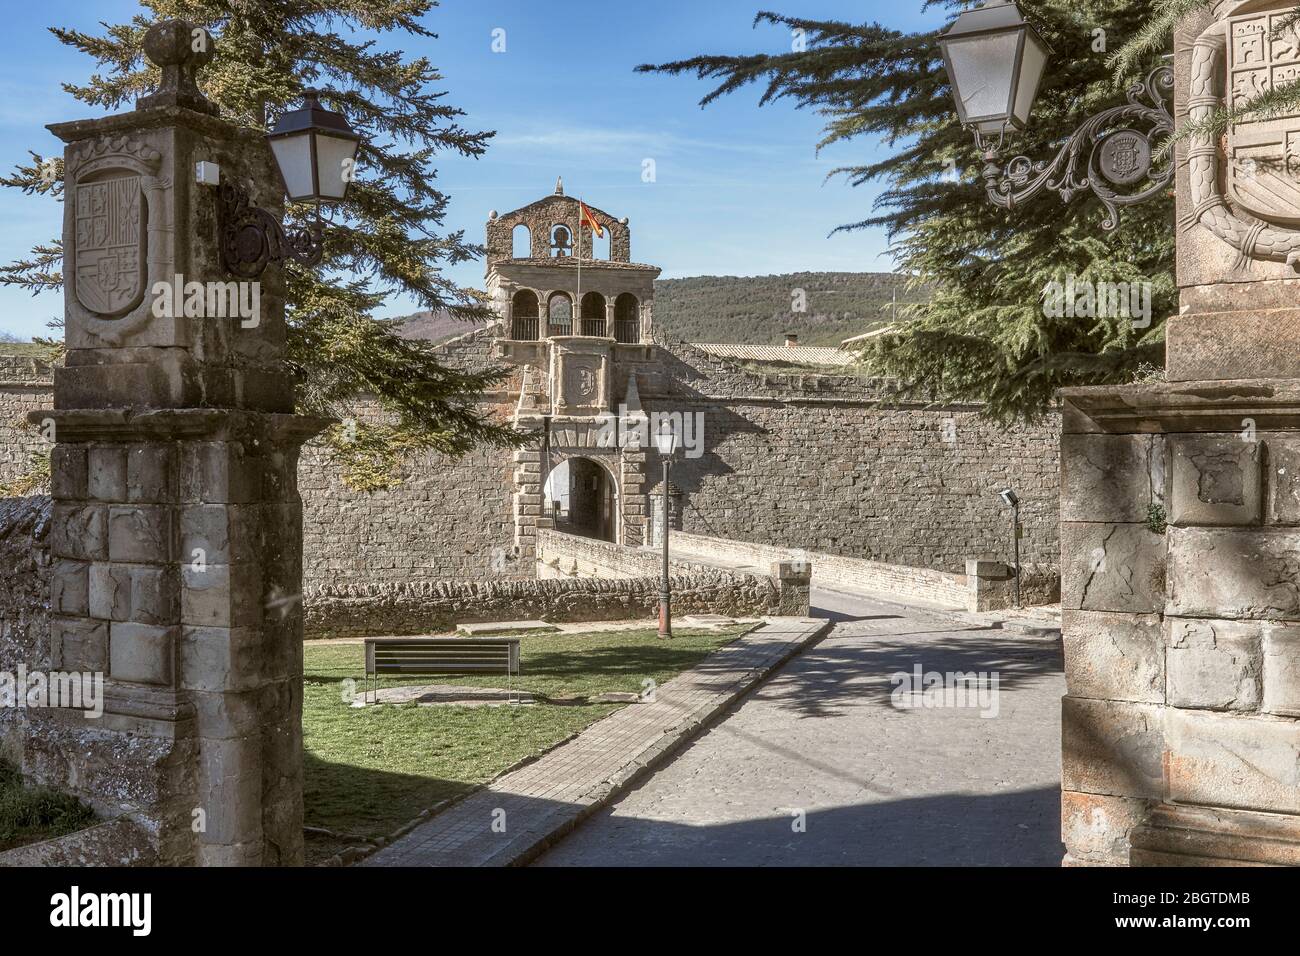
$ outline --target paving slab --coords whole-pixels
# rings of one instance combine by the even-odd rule
[[[414,703],[419,706],[456,706],[465,707],[529,705],[536,702],[533,694],[508,688],[476,687],[450,684],[430,684],[426,685],[406,685],[370,691],[356,696],[350,705],[355,708]]]
[[[694,737],[758,683],[829,630],[829,621],[803,618],[768,618],[763,625],[706,657],[700,664],[656,688],[652,699],[625,708],[596,723],[571,740],[477,791],[358,864],[365,866],[502,866],[526,863]]]
[[[458,634],[481,637],[525,633],[555,633],[560,630],[557,626],[543,621],[532,620],[514,621],[458,624],[456,628]]]

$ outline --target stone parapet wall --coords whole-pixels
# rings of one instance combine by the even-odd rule
[[[537,535],[537,570],[539,578],[592,577],[610,579],[658,577],[662,575],[662,557],[660,551],[625,546],[542,528]],[[676,574],[718,573],[717,566],[673,558],[670,562],[670,572]]]
[[[48,667],[50,626],[49,619],[50,571],[48,540],[53,502],[46,496],[0,499],[0,671],[14,674],[21,664],[32,670]],[[23,764],[24,741],[29,725],[30,710],[0,707],[0,758],[21,768]]]
[[[309,639],[435,633],[451,631],[457,624],[531,619],[552,622],[588,622],[650,618],[656,614],[659,597],[659,578],[622,579],[575,578],[563,580],[468,582],[428,582],[398,585],[379,584],[309,589],[304,596],[305,632]],[[770,577],[714,573],[672,575],[674,614],[719,613],[737,617],[762,615],[780,608],[780,591]]]
[[[39,430],[26,421],[28,413],[52,406],[52,370],[48,364],[31,358],[0,355],[0,484],[11,482],[31,472],[34,457],[48,453],[52,445],[42,437]]]
[[[813,587],[878,593],[906,601],[918,601],[975,611],[1004,609],[1012,605],[1011,569],[999,562],[975,561],[977,574],[954,574],[930,569],[888,564],[813,551],[764,545],[675,531],[673,539],[690,552],[713,554],[723,561],[764,567],[776,562],[806,563],[811,569]],[[1052,603],[1059,598],[1059,574],[1053,566],[1022,567],[1021,596],[1024,605]]]

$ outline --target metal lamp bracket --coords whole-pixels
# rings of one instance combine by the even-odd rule
[[[1046,190],[1056,192],[1066,204],[1084,189],[1091,191],[1107,210],[1101,228],[1109,232],[1119,225],[1121,208],[1146,201],[1167,189],[1175,169],[1171,161],[1156,162],[1156,143],[1174,132],[1174,121],[1166,102],[1174,87],[1173,69],[1163,65],[1129,88],[1125,104],[1108,109],[1086,120],[1070,137],[1051,161],[1033,161],[1024,155],[1015,157],[1004,168],[998,165],[998,148],[986,149],[983,175],[991,202],[1011,210]],[[1138,186],[1135,192],[1122,191]]]
[[[242,279],[252,280],[260,277],[270,263],[292,260],[308,267],[319,264],[323,256],[323,232],[318,203],[315,223],[310,227],[286,230],[277,218],[251,203],[248,193],[235,183],[224,181],[218,188],[218,221],[220,256],[223,267],[231,274]]]

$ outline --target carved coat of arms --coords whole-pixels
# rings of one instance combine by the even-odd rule
[[[1300,225],[1300,112],[1283,116],[1239,122],[1231,126],[1228,138],[1228,190],[1235,205],[1268,222],[1290,226]],[[1227,105],[1234,110],[1253,97],[1296,80],[1300,73],[1300,24],[1279,31],[1281,18],[1293,6],[1289,3],[1279,9],[1261,11],[1230,18],[1227,51]]]
[[[76,185],[73,198],[75,231],[74,262],[76,299],[90,312],[104,318],[120,316],[140,305],[145,291],[145,209],[140,175],[113,175]]]
[[[589,399],[595,394],[596,388],[596,378],[595,371],[589,367],[583,366],[576,370],[577,391],[579,396],[584,399]]]

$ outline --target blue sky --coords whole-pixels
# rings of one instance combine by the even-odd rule
[[[705,53],[746,53],[789,49],[789,31],[751,25],[755,11],[766,8],[809,18],[879,21],[901,30],[939,24],[938,12],[921,13],[922,0],[660,0],[652,4],[626,0],[448,0],[427,18],[439,38],[400,44],[408,53],[427,55],[443,73],[449,101],[467,112],[466,126],[498,131],[486,155],[477,162],[447,155],[437,165],[441,187],[453,197],[447,224],[481,243],[488,211],[514,209],[552,191],[556,176],[563,175],[567,191],[617,216],[630,217],[633,259],[660,265],[666,278],[712,274],[757,275],[810,270],[888,271],[883,234],[862,232],[827,236],[836,225],[865,217],[876,191],[825,178],[837,166],[868,161],[885,145],[864,141],[815,152],[822,123],[817,115],[783,103],[757,108],[758,88],[745,89],[701,110],[697,102],[709,87],[695,78],[634,74],[633,66]],[[8,4],[0,50],[0,165],[9,170],[30,148],[47,155],[59,149],[44,124],[94,115],[59,88],[66,78],[82,83],[91,72],[90,60],[60,45],[45,27],[55,24],[95,31],[98,21],[122,22],[140,7],[124,0],[46,0],[41,4]],[[53,201],[0,189],[0,258],[8,262],[61,229],[61,207]],[[62,311],[61,297],[0,288],[0,330],[24,336],[46,333],[45,322]],[[481,284],[482,263],[469,263],[449,271],[464,285]],[[411,303],[394,296],[380,315],[411,312]],[[506,52],[492,52],[493,30],[505,30]],[[655,163],[656,182],[642,182],[643,162]]]

